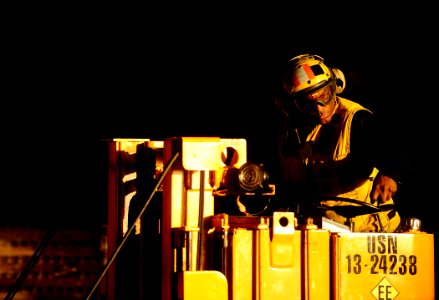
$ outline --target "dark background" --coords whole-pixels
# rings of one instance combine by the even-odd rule
[[[309,11],[304,19],[304,9],[252,7],[240,9],[225,7],[184,9],[151,8],[88,7],[79,9],[61,9],[55,13],[34,15],[31,8],[8,24],[5,63],[2,128],[3,138],[3,193],[1,202],[4,223],[81,223],[100,220],[104,214],[101,184],[106,179],[102,171],[103,157],[100,149],[104,140],[119,137],[162,139],[172,136],[216,136],[248,139],[250,159],[264,161],[274,159],[266,156],[272,148],[270,130],[274,122],[273,89],[279,70],[288,59],[303,52],[322,55],[329,66],[340,68],[346,76],[347,86],[343,96],[359,102],[372,109],[385,120],[384,132],[411,156],[415,172],[413,180],[401,189],[404,207],[411,215],[422,218],[428,229],[436,230],[433,208],[437,197],[436,112],[437,51],[429,40],[424,38],[429,32],[428,17],[413,25],[406,17],[388,22],[386,13],[368,14],[368,18],[360,19],[357,10],[341,19],[328,15],[319,16]]]

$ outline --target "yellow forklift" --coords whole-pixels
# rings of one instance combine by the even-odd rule
[[[137,226],[137,233],[142,231],[139,246],[139,274],[136,278],[140,291],[139,299],[152,299],[173,300],[218,300],[327,299],[334,300],[345,299],[400,300],[407,299],[426,300],[435,298],[434,235],[422,230],[420,220],[413,218],[404,219],[406,225],[402,231],[395,233],[377,232],[365,233],[353,232],[351,224],[339,224],[321,216],[309,216],[302,224],[292,211],[274,211],[269,214],[262,213],[276,193],[276,187],[269,182],[269,177],[263,166],[247,160],[247,143],[245,139],[213,137],[174,137],[158,142],[143,140],[111,140],[113,158],[109,196],[109,212],[115,218],[109,218],[109,253],[116,250],[121,239],[127,239],[132,229]],[[149,180],[149,191],[157,192],[161,195],[145,197],[137,212],[138,217],[129,221],[127,198],[133,198],[126,186],[129,177],[127,153],[136,154],[141,149],[149,150],[151,170]],[[323,200],[317,208],[321,210],[332,209],[350,219],[356,215],[381,211],[389,208],[381,208],[348,199],[336,199],[347,203],[341,207],[326,207]],[[122,263],[108,273],[106,299],[112,299],[111,295],[117,295],[118,278],[124,277]],[[125,168],[119,167],[123,160]],[[154,201],[156,208],[150,209]]]

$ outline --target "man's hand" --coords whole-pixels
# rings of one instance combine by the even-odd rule
[[[391,178],[382,174],[378,174],[374,181],[374,183],[373,188],[371,193],[371,197],[374,203],[378,200],[382,203],[384,203],[388,201],[394,196],[397,191],[398,185],[397,187],[397,182]]]

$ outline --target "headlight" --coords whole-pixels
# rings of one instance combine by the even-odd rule
[[[264,168],[263,165],[250,162],[243,164],[239,169],[235,168],[230,168],[225,171],[222,183],[223,187],[227,190],[228,193],[235,194],[258,193],[262,193],[266,192],[269,187],[268,182],[269,178],[268,174]]]

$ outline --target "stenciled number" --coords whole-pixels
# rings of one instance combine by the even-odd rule
[[[400,264],[399,271],[400,274],[403,275],[407,273],[407,269],[410,274],[413,275],[417,274],[417,257],[414,255],[410,255],[408,258],[408,268],[407,265],[407,257],[405,256],[400,256],[399,259]]]
[[[407,257],[402,255],[402,256],[399,257],[399,261],[400,265],[399,270],[399,274],[404,275],[407,273]]]
[[[348,261],[348,273],[352,273],[352,271],[356,274],[360,274],[361,272],[361,257],[359,254],[355,254],[352,258],[350,254],[346,257]]]
[[[409,272],[411,275],[415,275],[417,272],[417,267],[416,265],[417,261],[417,257],[415,255],[411,255],[410,257],[409,255],[409,263],[410,261],[409,268]]]
[[[395,255],[390,255],[389,258],[390,266],[389,270],[389,274],[397,274],[397,272],[395,270],[397,262],[397,256]]]
[[[404,255],[397,256],[393,255],[385,256],[387,255],[374,255],[376,254],[370,256],[370,260],[372,263],[370,270],[370,274],[397,274],[404,275],[408,273],[414,276],[417,272],[417,258],[414,254],[408,257]],[[348,273],[361,274],[361,255],[356,254],[352,256],[350,255],[346,256],[348,263]]]

